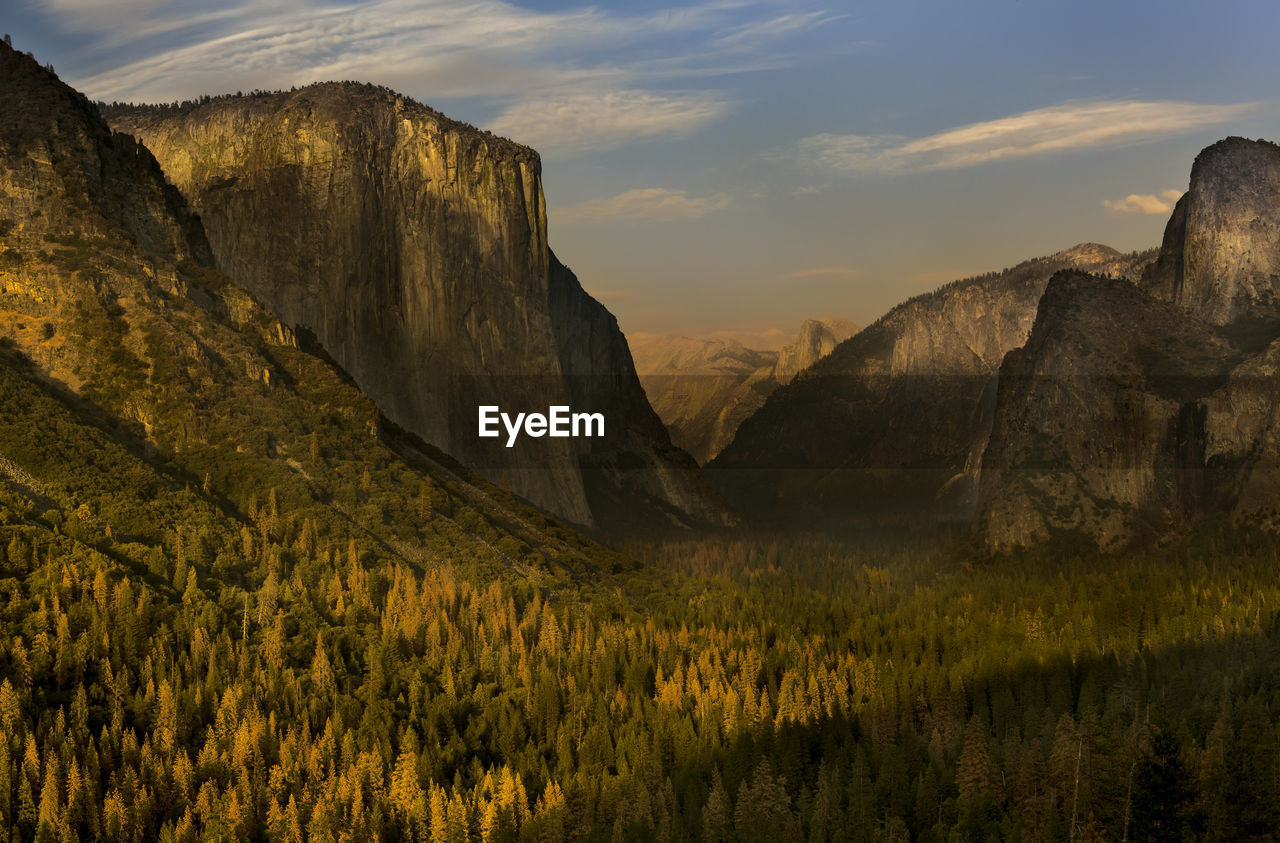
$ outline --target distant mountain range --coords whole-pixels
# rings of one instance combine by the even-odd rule
[[[717,455],[732,439],[739,425],[761,406],[770,393],[827,354],[857,330],[855,325],[844,318],[805,319],[795,339],[779,350],[748,348],[733,339],[701,338],[667,335],[646,335],[631,338],[630,345],[637,372],[654,409],[670,431],[672,442],[690,453],[701,465]]]
[[[973,518],[981,459],[991,427],[999,369],[1006,354],[1026,342],[1042,292],[1056,271],[1076,268],[1135,280],[1155,252],[1124,254],[1097,244],[1084,244],[998,272],[958,281],[900,304],[771,395],[759,411],[742,423],[733,441],[708,466],[711,477],[732,504],[756,521],[779,525],[803,523],[837,525],[869,518],[937,519],[964,524]]]

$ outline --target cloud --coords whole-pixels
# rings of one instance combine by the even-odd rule
[[[164,5],[165,0],[44,0],[45,7],[51,12],[56,13],[66,29],[77,30],[94,30],[119,26],[122,20],[141,20],[153,14],[157,8]]]
[[[730,107],[729,103],[707,93],[660,93],[630,90],[602,92],[578,92],[521,101],[507,108],[490,125],[493,131],[528,145],[562,154],[572,151],[612,148],[627,142],[661,137],[684,136],[717,119]]]
[[[856,268],[847,266],[820,266],[794,271],[784,277],[790,280],[836,279],[851,279],[858,276],[859,272]]]
[[[804,185],[796,187],[792,192],[792,196],[811,196],[820,194],[826,191],[830,186],[826,184],[820,184],[816,185]]]
[[[878,136],[822,134],[802,139],[797,146],[801,161],[836,171],[896,173],[960,168],[1002,160],[1049,154],[1068,150],[1124,145],[1144,142],[1234,120],[1254,107],[1250,103],[1218,105],[1189,102],[1127,100],[1074,102],[1029,111],[995,120],[967,125],[919,138],[885,135]]]
[[[591,79],[589,71],[536,60],[538,53],[618,37],[618,21],[592,9],[552,13],[531,12],[504,2],[457,3],[444,0],[375,0],[346,6],[313,4],[304,0],[242,3],[223,10],[220,17],[150,50],[144,41],[134,59],[120,62],[118,57],[135,51],[112,50],[104,68],[74,81],[91,96],[104,99],[167,100],[226,90],[281,87],[321,80],[355,78],[382,82],[391,75],[444,96],[508,95],[519,89]],[[169,9],[130,24],[128,11],[143,0],[125,0],[118,8],[117,26],[103,34],[109,44],[129,41],[140,26],[144,35],[180,25],[192,17]],[[64,26],[77,30],[83,20],[73,14]],[[85,5],[87,0],[57,0],[62,3]]]
[[[815,11],[804,13],[790,13],[763,20],[752,21],[733,28],[716,39],[715,43],[721,46],[745,49],[756,49],[762,44],[782,37],[818,27],[843,17],[843,15],[832,15],[824,11]]]
[[[639,188],[629,190],[608,198],[592,200],[562,209],[553,215],[556,222],[598,221],[628,219],[644,219],[664,221],[684,220],[701,218],[711,212],[729,207],[732,203],[731,197],[723,193],[705,197],[690,196],[686,191],[661,188]]]
[[[338,78],[378,82],[434,104],[445,104],[451,113],[531,144],[552,155],[613,148],[632,141],[686,135],[726,114],[732,104],[711,80],[731,75],[788,66],[798,55],[768,47],[839,17],[822,12],[778,15],[774,3],[698,0],[684,7],[634,11],[621,4],[538,9],[507,0],[226,0],[213,9],[203,0],[25,0],[61,31],[75,35],[76,52],[57,60],[63,76],[94,99],[159,103],[236,90],[277,89]]]
[[[1109,211],[1124,213],[1138,213],[1150,215],[1166,215],[1172,212],[1174,205],[1184,192],[1174,189],[1162,191],[1159,195],[1149,194],[1131,194],[1122,199],[1116,200],[1107,199],[1102,202]]]

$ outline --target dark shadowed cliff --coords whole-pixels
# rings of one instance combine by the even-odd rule
[[[548,250],[539,158],[533,151],[454,121],[383,88],[333,82],[279,94],[223,98],[189,108],[117,108],[107,114],[116,128],[140,137],[201,216],[220,268],[261,297],[284,321],[308,331],[394,422],[546,509],[580,524],[609,523],[622,512],[633,522],[722,523],[726,517],[703,487],[692,460],[673,448],[638,384],[626,344],[611,315],[587,295]],[[509,413],[543,411],[552,404],[607,414],[604,440],[523,437],[508,449],[505,440],[477,437],[477,406],[497,405]]]
[[[1058,269],[1077,268],[1135,278],[1151,253],[1124,255],[1098,244],[1083,244],[1051,256],[1026,262],[1006,271],[960,281],[901,304],[770,396],[763,407],[741,425],[732,443],[707,468],[732,505],[761,520],[810,520],[839,524],[861,516],[970,518],[974,510],[977,475],[991,422],[997,373],[1005,354],[1025,342],[1047,281]]]

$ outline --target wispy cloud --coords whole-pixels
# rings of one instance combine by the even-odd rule
[[[64,32],[75,33],[82,47],[58,65],[70,81],[95,99],[161,102],[235,90],[276,89],[338,78],[379,82],[433,103],[465,101],[471,113],[461,115],[553,155],[611,148],[630,141],[686,135],[723,116],[732,106],[731,98],[716,88],[716,78],[788,65],[796,56],[787,52],[788,39],[840,17],[823,11],[778,15],[774,3],[702,0],[686,6],[640,12],[592,4],[546,11],[499,0],[228,0],[213,11],[201,0],[39,0],[25,0]]]
[[[814,185],[801,185],[792,190],[792,195],[797,196],[811,196],[820,194],[826,191],[829,187],[826,183]]]
[[[716,39],[715,43],[722,46],[753,49],[766,42],[772,42],[782,36],[794,34],[821,26],[845,16],[834,15],[824,11],[814,11],[801,13],[790,13],[763,20],[752,21],[733,28]]]
[[[1234,120],[1253,108],[1253,104],[1207,104],[1190,102],[1125,100],[1074,102],[1029,111],[996,120],[970,124],[917,139],[888,135],[822,134],[802,139],[797,146],[802,161],[836,171],[896,173],[960,168],[1002,160],[1049,154],[1068,150],[1114,146],[1144,142]]]
[[[1184,192],[1174,189],[1163,190],[1160,194],[1130,194],[1124,198],[1116,200],[1108,199],[1103,201],[1104,206],[1110,211],[1123,213],[1137,213],[1149,215],[1166,215],[1172,212],[1175,204]]]
[[[698,92],[672,93],[621,90],[604,93],[576,92],[525,100],[508,107],[490,125],[494,131],[536,148],[554,149],[560,153],[583,150],[612,148],[627,142],[654,138],[686,135],[717,119],[730,107],[730,103],[713,94]]]
[[[731,196],[721,193],[704,197],[690,196],[686,191],[661,188],[640,188],[629,190],[608,198],[592,200],[562,209],[553,215],[556,222],[599,221],[626,219],[644,219],[664,221],[686,220],[700,218],[713,211],[729,207],[732,203]]]
[[[849,266],[819,266],[794,271],[787,274],[785,278],[790,280],[837,279],[851,279],[858,276],[859,272],[856,268]]]

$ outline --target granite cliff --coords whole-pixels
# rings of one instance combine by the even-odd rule
[[[284,93],[219,98],[177,107],[115,107],[106,112],[115,129],[137,136],[157,156],[167,176],[200,214],[219,267],[259,297],[284,321],[311,336],[374,400],[391,421],[550,512],[579,524],[612,526],[620,514],[629,523],[724,523],[728,518],[703,485],[692,459],[675,448],[644,397],[614,317],[588,296],[548,248],[539,156],[531,150],[454,121],[383,88],[331,82]],[[604,439],[519,439],[514,446],[477,436],[477,406],[497,405],[511,412],[543,411],[552,404],[607,414]]]
[[[673,442],[693,455],[699,463],[707,463],[731,441],[739,425],[762,405],[769,394],[832,350],[836,345],[856,332],[855,326],[844,318],[805,319],[795,340],[779,349],[752,349],[733,339],[651,335],[631,339],[637,372],[653,407],[668,428]]]
[[[992,419],[998,371],[1005,354],[1025,343],[1048,279],[1060,269],[1075,268],[1135,279],[1151,253],[1123,255],[1097,243],[1082,245],[999,272],[959,281],[899,305],[770,396],[762,407],[741,425],[732,443],[708,466],[709,474],[733,506],[758,520],[846,523],[851,515],[915,519],[924,517],[967,522],[975,511],[978,474]]]
[[[1280,305],[1280,203],[1280,146],[1231,136],[1201,151],[1193,164],[1188,191],[1179,199],[1168,224],[1158,259],[1143,277],[1142,285],[1155,297],[1174,302],[1201,319],[1216,325],[1227,325],[1245,318],[1271,317]]]
[[[1153,298],[1132,283],[1065,271],[1055,276],[1045,292],[1027,345],[1008,354],[1000,371],[999,393],[991,437],[982,462],[980,523],[992,547],[1027,546],[1070,531],[1084,531],[1104,549],[1118,549],[1133,539],[1159,537],[1179,528],[1202,511],[1214,485],[1207,444],[1207,415],[1203,397],[1212,393],[1240,360],[1239,350],[1207,323],[1188,315],[1176,305]]]
[[[1043,297],[1027,346],[1008,355],[1001,370],[993,433],[983,461],[979,528],[992,547],[1027,546],[1061,535],[1077,534],[1107,550],[1171,540],[1206,514],[1226,513],[1236,525],[1279,529],[1280,423],[1280,329],[1275,300],[1280,264],[1280,146],[1231,137],[1205,149],[1195,161],[1188,190],[1170,217],[1159,256],[1137,286],[1078,274],[1056,276]]]

